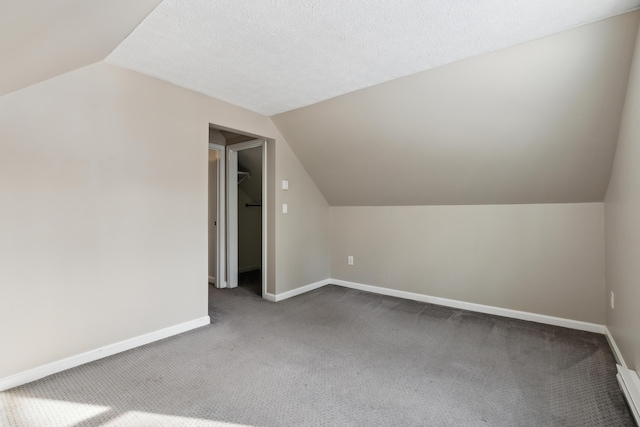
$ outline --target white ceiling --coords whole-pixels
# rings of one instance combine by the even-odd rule
[[[460,1],[434,0],[356,0],[352,1],[326,0],[311,2],[292,0],[257,1],[253,0],[165,0],[107,57],[107,62],[147,74],[269,116],[319,102],[330,98],[481,54],[494,51],[627,11],[640,6],[640,0],[538,0],[534,1],[492,0]]]

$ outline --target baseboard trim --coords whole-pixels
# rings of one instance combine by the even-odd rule
[[[617,365],[618,372],[617,377],[619,385],[623,392],[637,424],[640,425],[640,379],[635,371],[629,369],[621,365]]]
[[[398,290],[335,279],[330,279],[330,283],[348,288],[360,290],[379,294],[434,304],[488,314],[546,324],[602,334],[606,333],[603,325],[533,313],[461,301]]]
[[[199,318],[125,340],[92,350],[73,356],[0,379],[0,391],[7,390],[45,377],[71,368],[103,358],[134,348],[157,341],[210,324],[210,320],[209,315]]]
[[[628,368],[622,355],[609,329],[605,326],[605,335],[615,357],[617,364],[617,379],[620,387],[626,399],[637,424],[640,425],[640,379],[636,371],[629,369]]]
[[[604,334],[614,355],[617,364],[627,368],[627,366],[621,353],[609,329],[605,325],[604,330]]]
[[[329,284],[333,283],[331,279],[326,279],[320,281],[309,284],[286,292],[279,294],[271,294],[274,298],[273,302],[278,302],[316,289],[320,288]]]
[[[276,302],[276,295],[271,293],[266,292],[264,293],[263,294],[263,299],[267,300],[271,302]]]
[[[215,277],[213,276],[208,276],[208,282],[214,284],[215,284]]]

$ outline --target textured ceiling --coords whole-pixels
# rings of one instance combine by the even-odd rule
[[[311,2],[292,0],[255,1],[251,0],[164,0],[107,58],[107,62],[144,73],[266,115],[271,115],[311,104],[360,89],[481,54],[497,50],[630,10],[638,6],[640,0],[539,0],[526,2],[506,0],[451,1],[443,0],[358,0],[354,1],[326,0]]]
[[[160,0],[71,0],[16,0],[14,1],[0,1],[0,89],[0,96],[67,72],[102,60],[159,4]]]

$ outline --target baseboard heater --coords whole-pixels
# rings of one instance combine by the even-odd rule
[[[636,423],[640,426],[640,379],[635,371],[629,369],[621,365],[617,365],[618,371],[617,378],[620,386],[623,392],[635,419]]]

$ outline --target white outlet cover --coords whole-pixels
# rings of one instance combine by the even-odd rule
[[[288,190],[289,188],[289,184],[288,180],[283,180],[282,183],[282,189],[284,190]]]
[[[288,213],[288,206],[287,204],[283,204],[282,207],[282,211],[284,214]]]

